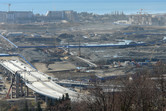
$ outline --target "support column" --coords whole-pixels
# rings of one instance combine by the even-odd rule
[[[29,89],[26,85],[26,95],[28,98],[29,94]]]
[[[37,104],[38,100],[38,94],[36,93],[34,93],[35,97],[35,101]]]
[[[13,96],[13,85],[12,87],[14,80],[14,78],[12,74],[11,75],[11,93],[10,91],[11,97],[10,97],[12,100]]]
[[[17,73],[15,74],[16,78],[16,98],[20,97],[19,96],[19,86],[20,78],[18,74]]]
[[[46,95],[45,98],[46,105],[48,105],[48,97]]]
[[[21,80],[20,86],[21,84],[21,96],[24,96],[23,86],[23,82]]]
[[[67,46],[68,52],[66,53],[70,54],[70,50],[69,45],[70,45],[68,40],[68,48]]]

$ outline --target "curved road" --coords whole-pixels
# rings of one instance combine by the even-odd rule
[[[76,92],[72,91],[57,84],[52,81],[49,76],[45,74],[38,71],[24,63],[18,60],[2,60],[1,59],[0,64],[12,73],[15,74],[19,74],[22,79],[28,87],[37,93],[45,96],[51,98],[57,99],[61,98],[64,94],[68,93],[70,98],[72,101],[76,101],[80,95]]]

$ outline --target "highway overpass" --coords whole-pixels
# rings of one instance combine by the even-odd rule
[[[41,72],[40,72],[32,67],[24,63],[19,60],[0,60],[0,65],[4,68],[11,72],[13,75],[18,76],[20,77],[23,82],[24,82],[27,87],[31,89],[36,93],[40,95],[54,99],[58,99],[60,98],[67,93],[68,93],[70,98],[72,101],[76,101],[80,95],[78,93],[63,87],[57,84],[53,81],[51,79],[49,76]]]

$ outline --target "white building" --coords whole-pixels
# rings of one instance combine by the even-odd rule
[[[66,10],[68,11],[49,11],[46,13],[46,17],[51,20],[66,20],[73,21],[77,19],[77,12],[70,10]]]
[[[64,11],[48,11],[46,14],[47,17],[57,19],[63,20],[64,18]]]
[[[33,12],[31,11],[11,11],[7,12],[1,11],[0,14],[0,22],[16,23],[24,22],[28,22],[32,20],[34,15],[33,16]]]

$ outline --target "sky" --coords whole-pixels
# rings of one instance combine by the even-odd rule
[[[13,2],[18,3],[28,3],[43,2],[163,2],[166,0],[0,0],[1,3],[10,2],[15,3]]]
[[[11,11],[34,11],[34,13],[40,13],[44,14],[45,13],[49,10],[74,10],[79,12],[83,12],[87,11],[89,12],[102,14],[105,13],[110,13],[113,11],[123,11],[127,13],[135,13],[139,10],[137,9],[143,8],[147,10],[149,10],[149,12],[166,12],[166,0],[0,0],[0,11],[7,11],[8,9],[8,3],[12,4],[11,5]]]

